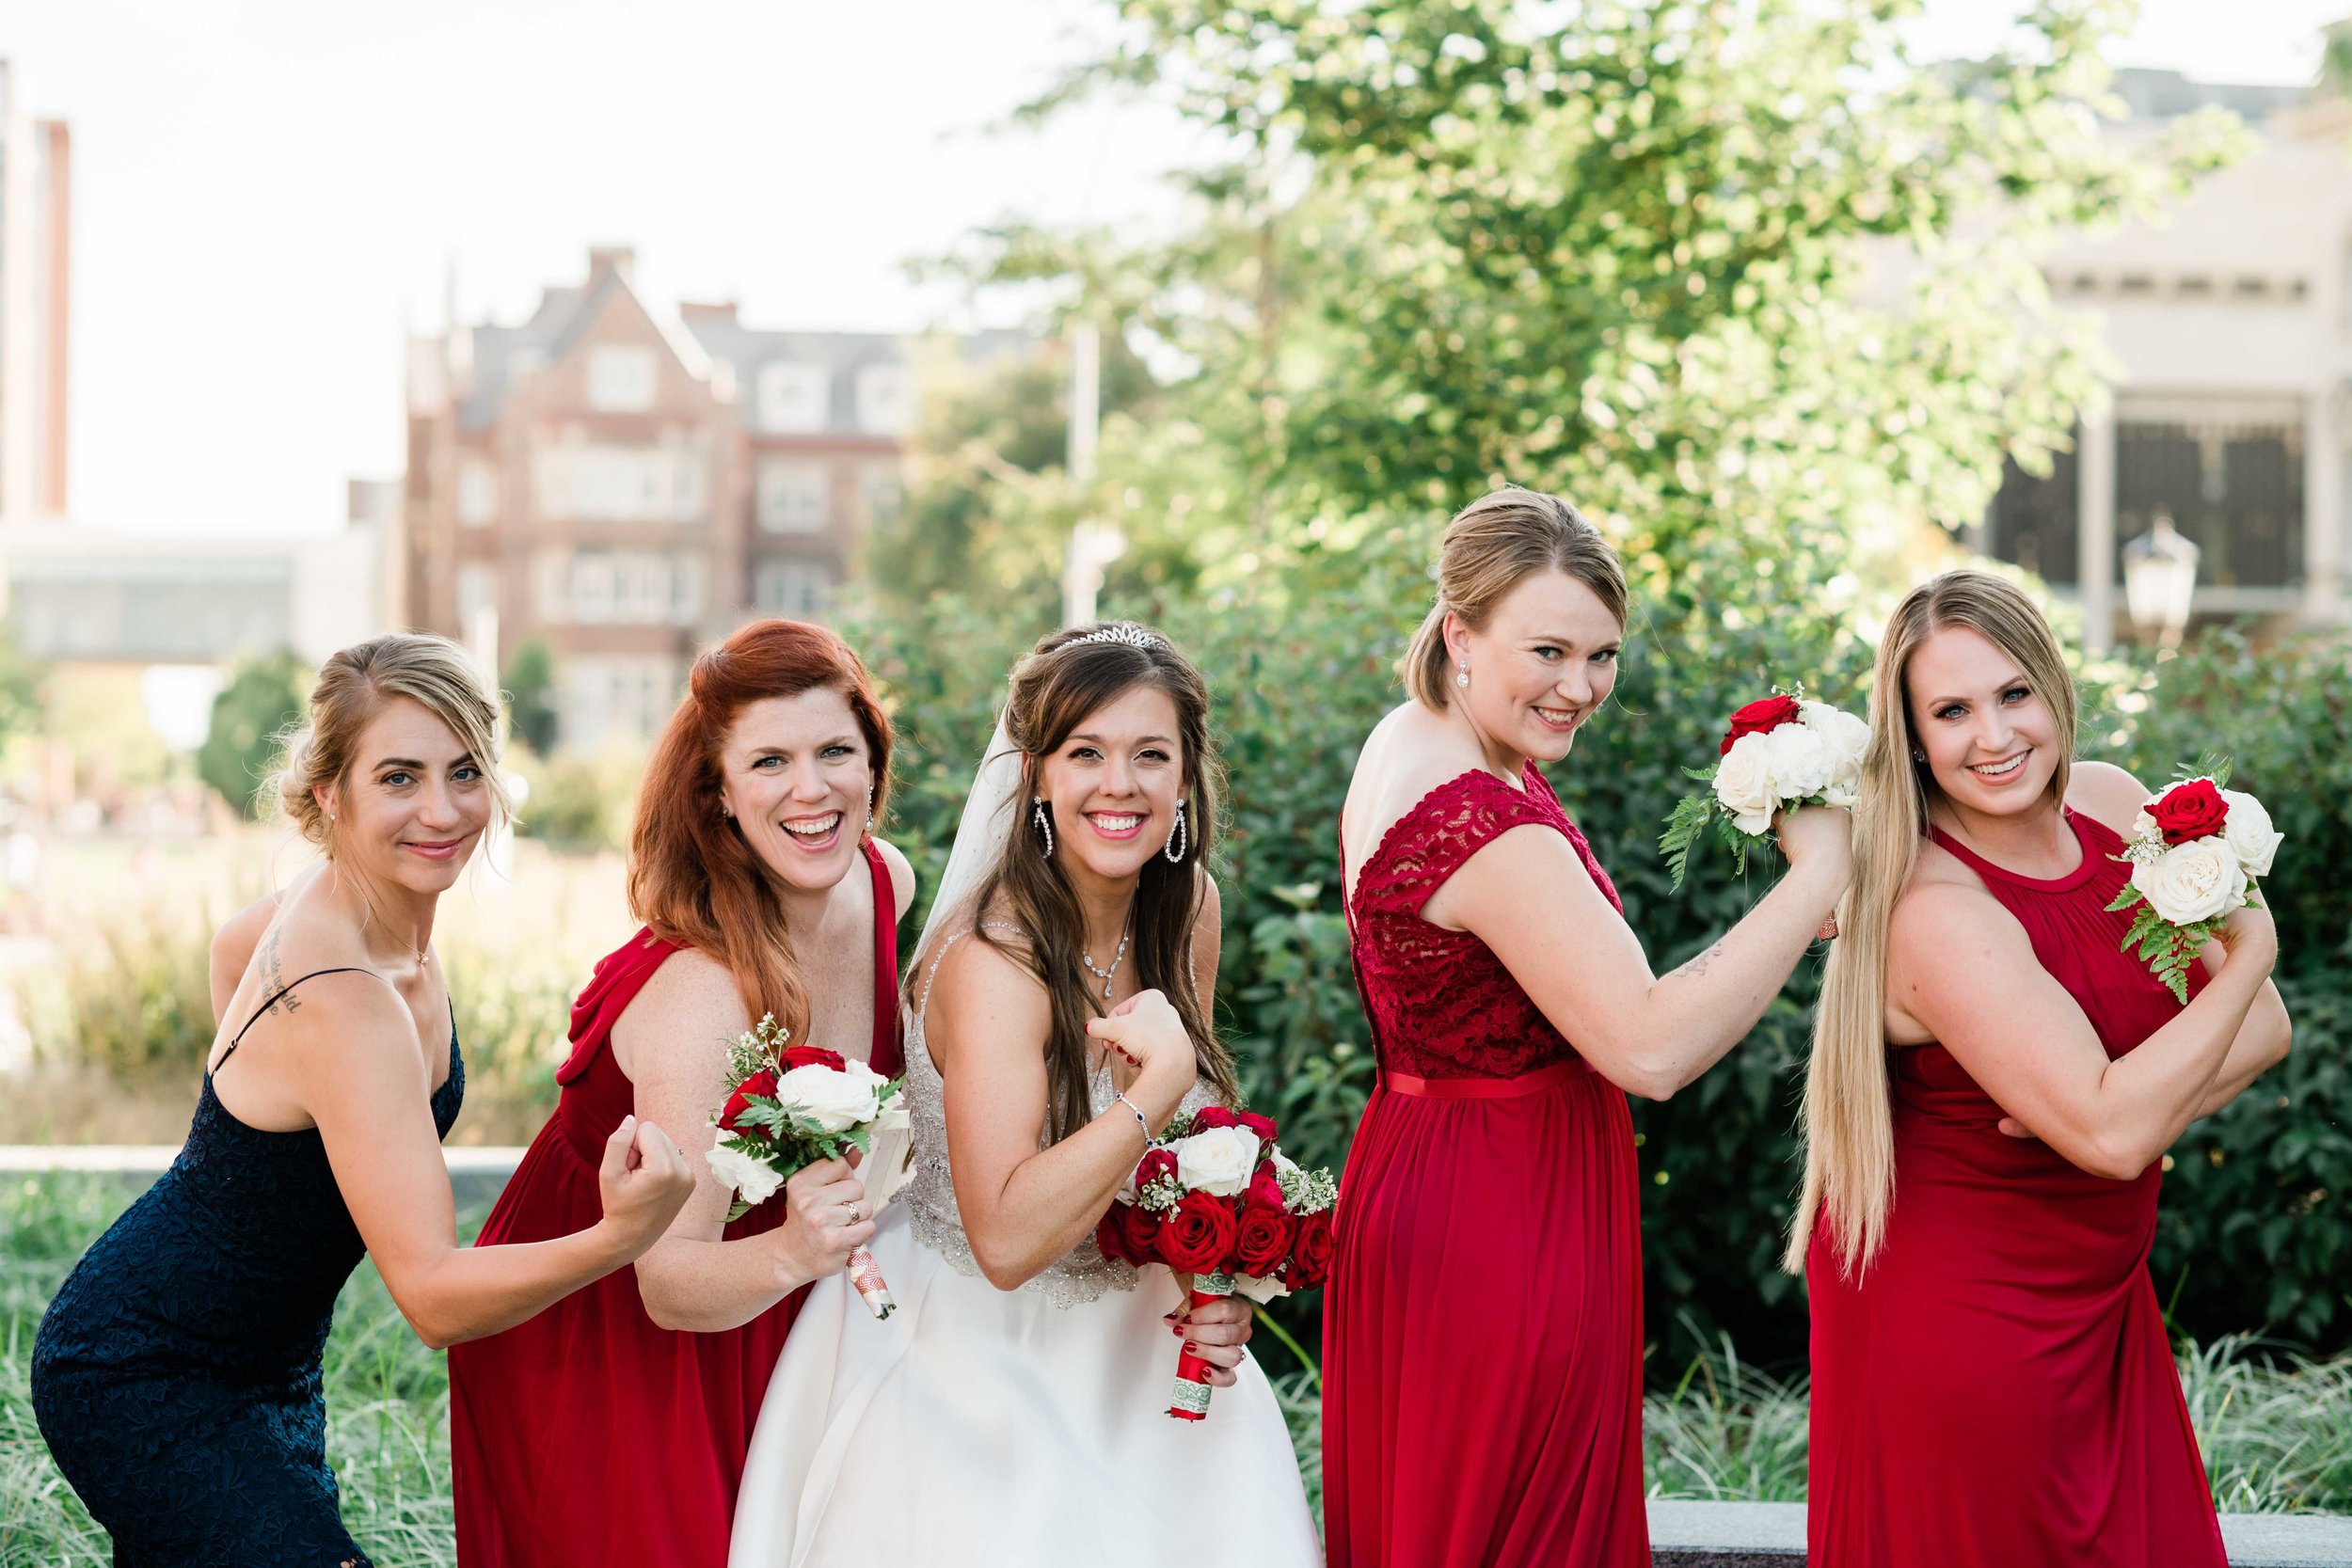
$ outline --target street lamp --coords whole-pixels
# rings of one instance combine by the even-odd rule
[[[2151,531],[2125,543],[2121,552],[2128,615],[2142,637],[2154,636],[2163,657],[2178,647],[2190,616],[2201,546],[2178,532],[2168,511],[2156,511]]]

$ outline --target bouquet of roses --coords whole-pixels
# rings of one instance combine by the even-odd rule
[[[2129,882],[2107,908],[2113,912],[2139,906],[2122,945],[2151,964],[2153,972],[2184,1004],[2187,1000],[2186,971],[2203,944],[2221,930],[2230,913],[2255,901],[2249,880],[2268,873],[2282,838],[2255,797],[2222,787],[2230,777],[2227,759],[2216,759],[2205,774],[2181,780],[2146,803],[2136,817],[2122,858],[2133,866]]]
[[[843,1158],[850,1148],[871,1156],[878,1134],[903,1132],[909,1125],[900,1079],[886,1079],[866,1066],[822,1048],[787,1045],[788,1030],[765,1014],[756,1027],[728,1042],[728,1098],[711,1124],[717,1135],[707,1162],[714,1176],[737,1196],[725,1218],[731,1223],[772,1196],[792,1175],[818,1161]],[[850,1253],[846,1265],[853,1285],[877,1318],[888,1318],[895,1306],[870,1252],[861,1245]],[[875,1213],[889,1198],[871,1177],[888,1178],[896,1162],[883,1160],[866,1184]]]
[[[1711,824],[1743,872],[1749,848],[1766,840],[1775,813],[1810,802],[1850,808],[1858,802],[1863,757],[1870,737],[1867,722],[1828,704],[1805,700],[1800,686],[1745,705],[1731,716],[1715,768],[1684,768],[1686,776],[1710,785],[1709,793],[1677,802],[1660,843],[1677,892],[1685,878],[1689,858],[1702,832]]]
[[[1190,1300],[1195,1306],[1238,1293],[1260,1304],[1325,1283],[1333,1255],[1332,1212],[1338,1184],[1328,1169],[1304,1170],[1279,1151],[1274,1121],[1253,1113],[1213,1106],[1176,1118],[1152,1144],[1097,1227],[1097,1243],[1105,1256],[1140,1266],[1158,1261],[1190,1277]],[[1204,1420],[1210,1400],[1209,1367],[1186,1347],[1180,1358],[1170,1416],[1188,1420]]]

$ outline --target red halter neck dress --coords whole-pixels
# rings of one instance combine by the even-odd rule
[[[1810,1561],[1820,1568],[2226,1568],[2217,1521],[2147,1264],[2156,1221],[2160,1164],[2123,1182],[2086,1174],[2043,1143],[2008,1138],[1995,1130],[2003,1112],[1941,1044],[1889,1049],[1897,1182],[1884,1248],[1858,1283],[1843,1276],[1824,1220],[1818,1222],[1807,1257],[1812,1369],[1808,1494]],[[2181,1006],[2121,943],[2131,917],[2106,909],[2129,877],[2118,834],[2087,816],[2069,812],[2083,856],[2077,870],[2056,879],[2027,879],[1986,860],[1938,830],[1934,841],[1967,864],[2026,930],[2039,964],[2073,996],[2115,1060],[2177,1015]],[[2001,975],[1983,975],[1985,1006],[2000,1006]]]

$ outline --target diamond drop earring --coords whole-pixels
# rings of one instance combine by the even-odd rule
[[[1457,687],[1466,688],[1470,685],[1470,673],[1467,664],[1459,667],[1455,680]]]
[[[1035,799],[1033,819],[1043,836],[1045,856],[1050,859],[1056,850],[1050,811],[1041,796]]]
[[[1164,849],[1165,858],[1171,863],[1181,863],[1188,851],[1188,832],[1184,800],[1179,799],[1175,827]]]

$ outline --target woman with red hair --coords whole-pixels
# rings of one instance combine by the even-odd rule
[[[830,630],[771,620],[747,626],[696,660],[686,697],[657,742],[641,788],[628,878],[632,911],[644,927],[601,962],[575,1005],[560,1101],[481,1232],[478,1245],[525,1241],[575,1229],[597,1209],[596,1155],[605,1132],[631,1110],[675,1131],[696,1174],[696,1191],[664,1237],[636,1266],[450,1358],[458,1559],[469,1568],[543,1568],[602,1560],[646,1568],[718,1568],[726,1559],[732,1513],[755,1418],[805,1286],[833,1272],[875,1230],[860,1182],[842,1162],[814,1164],[738,1222],[724,1223],[731,1195],[707,1170],[711,1119],[725,1099],[725,1042],[771,1013],[798,1042],[822,1044],[894,1075],[898,1069],[896,924],[914,893],[908,862],[870,832],[887,807],[892,731],[857,656]]]

